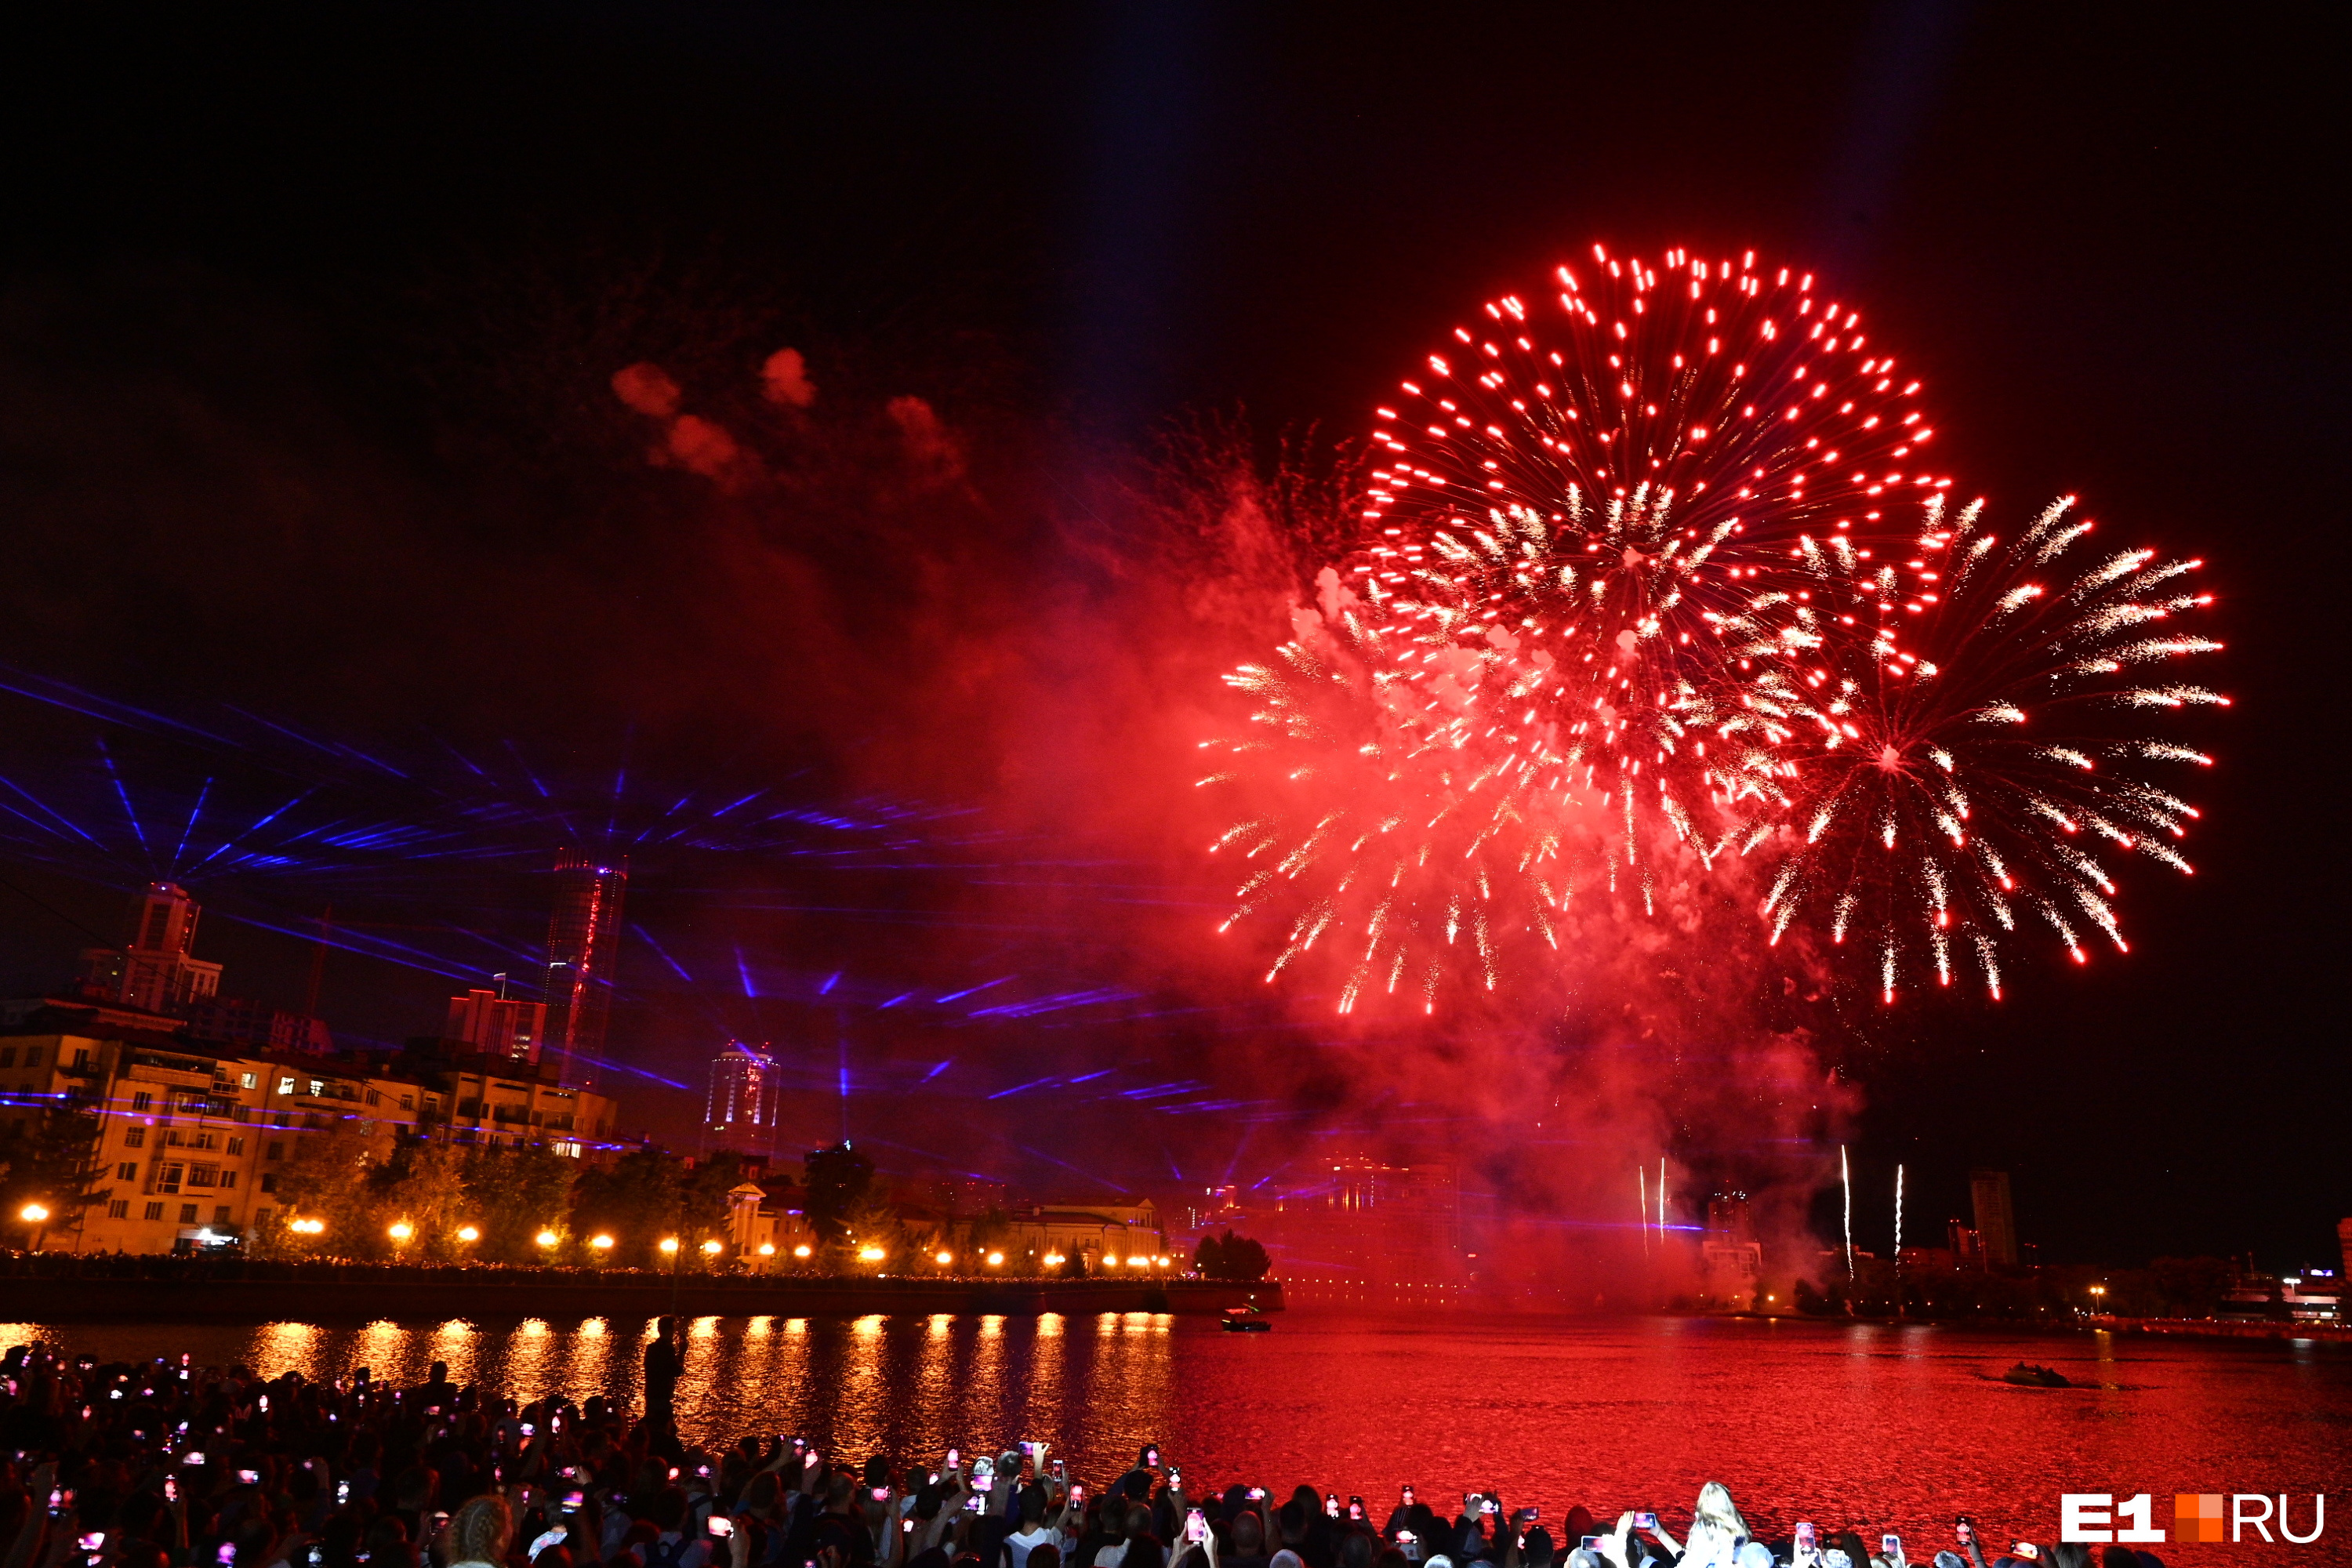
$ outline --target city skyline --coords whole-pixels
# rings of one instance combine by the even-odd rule
[[[772,1051],[793,1142],[854,1135],[994,1175],[1297,1186],[1324,1154],[1456,1166],[1560,1248],[1665,1159],[1686,1217],[1714,1191],[1749,1193],[1763,1226],[1840,1238],[1843,1149],[1867,1248],[1889,1247],[1898,1166],[1922,1237],[1973,1212],[1971,1171],[2011,1172],[2016,1240],[2075,1257],[2241,1252],[2308,1260],[2347,1209],[2334,1002],[2333,689],[2322,679],[2338,555],[2325,458],[2339,419],[2306,236],[2325,226],[2320,96],[2255,89],[2277,67],[2263,28],[2225,39],[2218,65],[2165,35],[2071,17],[1890,8],[1804,26],[1742,13],[1685,37],[1649,16],[1473,16],[1418,37],[1206,13],[982,21],[635,16],[607,33],[453,16],[395,37],[356,16],[331,69],[257,70],[286,41],[248,20],[179,21],[121,41],[52,16],[67,65],[18,96],[31,184],[0,258],[1,491],[14,552],[0,595],[0,989],[26,995],[69,979],[149,882],[185,887],[207,910],[186,964],[224,965],[222,1029],[394,1051],[478,990],[553,1005],[543,1022],[459,1023],[621,1095],[681,1148],[708,1113],[709,1058],[730,1038]],[[1823,472],[1842,487],[1946,476],[2005,542],[2070,495],[2095,546],[2201,562],[2196,626],[2229,710],[2145,710],[2189,804],[2185,879],[2085,824],[2107,891],[2078,882],[2059,914],[2026,905],[1993,1001],[1977,942],[1915,921],[1888,988],[1885,937],[1841,941],[1825,895],[1772,944],[1759,858],[1618,879],[1591,858],[1572,929],[1493,951],[1433,893],[1410,977],[1387,960],[1350,1014],[1336,955],[1370,952],[1369,908],[1266,984],[1301,909],[1227,924],[1253,872],[1217,787],[1255,705],[1225,681],[1342,609],[1369,499],[1399,496],[1387,425],[1441,360],[1534,353],[1488,331],[1511,299],[1566,331],[1559,292],[1604,304],[1594,251],[1708,267],[1858,312],[1855,369],[1894,355],[1933,416],[1929,464]],[[1569,93],[1556,61],[1675,58],[1668,84],[1596,70]],[[1883,853],[1857,814],[1829,830],[1843,852]],[[562,888],[595,919],[554,931]]]

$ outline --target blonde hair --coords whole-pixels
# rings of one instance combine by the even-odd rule
[[[513,1533],[513,1518],[506,1501],[495,1494],[487,1494],[471,1499],[460,1506],[445,1529],[445,1558],[450,1564],[482,1563],[502,1568]]]

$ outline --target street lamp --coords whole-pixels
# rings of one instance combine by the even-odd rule
[[[615,1245],[614,1237],[608,1234],[599,1234],[591,1238],[590,1246],[598,1252],[609,1252]]]
[[[943,1267],[952,1264],[953,1259],[952,1252],[943,1249],[935,1254],[935,1262]]]
[[[869,1245],[860,1248],[857,1256],[861,1261],[877,1262],[883,1260],[887,1255],[885,1249],[877,1246]]]
[[[723,1244],[714,1238],[702,1242],[700,1250],[707,1257],[717,1257],[723,1249]]]
[[[674,1237],[668,1237],[661,1239],[658,1245],[662,1253],[673,1255],[679,1250],[679,1240]]]
[[[764,1242],[760,1247],[758,1250],[760,1257],[772,1257],[776,1251],[776,1247],[772,1242]]]
[[[388,1228],[387,1234],[397,1244],[404,1244],[413,1237],[414,1229],[410,1223],[404,1219],[393,1223]]]
[[[550,1248],[558,1245],[560,1238],[556,1233],[550,1229],[542,1229],[534,1238],[537,1245],[543,1248]]]
[[[37,1225],[45,1223],[50,1216],[51,1211],[45,1205],[37,1202],[33,1202],[26,1205],[20,1211],[20,1218],[29,1223]]]
[[[479,1240],[480,1233],[477,1226],[467,1225],[460,1227],[457,1234],[459,1240],[467,1244]]]
[[[986,1262],[988,1266],[993,1268],[1002,1266],[1004,1260],[1004,1255],[1000,1251],[992,1251],[986,1255]]]
[[[795,1246],[793,1250],[793,1256],[799,1259],[805,1259],[811,1257],[814,1249],[807,1244],[803,1243]]]

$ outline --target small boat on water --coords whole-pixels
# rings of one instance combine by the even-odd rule
[[[2018,1385],[2053,1388],[2072,1387],[2072,1382],[2055,1370],[2038,1365],[2030,1365],[2021,1361],[2003,1374],[2003,1381]]]
[[[1220,1318],[1223,1330],[1238,1332],[1258,1332],[1270,1331],[1273,1324],[1253,1306],[1243,1306],[1227,1309]]]

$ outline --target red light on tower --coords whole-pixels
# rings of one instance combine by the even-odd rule
[[[608,866],[568,848],[559,852],[555,862],[556,889],[548,942],[544,1053],[556,1055],[566,1084],[592,1084],[603,1052],[616,966],[624,899],[628,875],[625,861]]]

